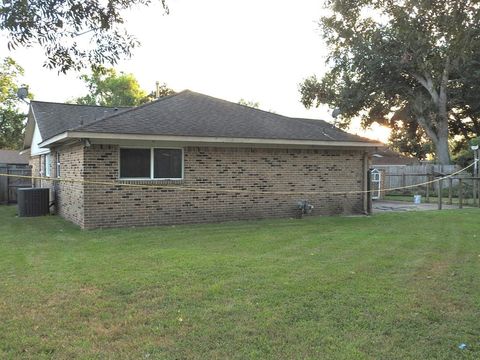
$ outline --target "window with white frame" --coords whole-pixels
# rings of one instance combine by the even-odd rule
[[[44,176],[49,177],[51,176],[51,156],[50,154],[46,154],[43,156],[44,164]]]
[[[60,177],[61,172],[60,165],[60,153],[58,152],[56,152],[56,176],[57,178]]]
[[[127,179],[183,179],[183,149],[161,148],[120,148],[120,163],[119,172],[120,178]]]

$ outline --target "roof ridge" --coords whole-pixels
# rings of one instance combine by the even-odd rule
[[[86,107],[101,108],[107,108],[111,109],[120,108],[129,109],[133,107],[131,106],[108,106],[98,105],[78,104],[69,103],[55,102],[47,101],[35,100],[31,100],[30,103],[37,103],[52,104],[59,105],[78,106]]]
[[[332,124],[325,120],[321,119],[300,118],[299,118],[290,118],[292,119],[310,123],[315,122],[322,122],[326,124],[328,129],[331,130],[343,133],[343,134],[352,135],[371,141],[376,141],[376,140],[368,138],[364,136],[356,135],[358,134],[353,134]]]
[[[306,123],[306,122],[311,123],[315,123],[316,125],[320,125],[320,123],[324,123],[329,129],[345,134],[350,135],[354,135],[336,127],[325,120],[321,119],[315,119],[292,117],[288,116],[279,114],[269,111],[264,110],[237,103],[232,102],[224,99],[214,97],[210,95],[197,93],[193,91],[187,90],[193,93],[204,96],[214,99],[218,101],[224,102],[235,105],[240,106],[259,112],[261,112],[280,117],[286,120],[300,121]],[[356,135],[360,138],[369,140],[374,141],[371,139],[360,136]],[[325,136],[330,138],[332,137],[322,131]]]
[[[332,128],[335,129],[342,130],[338,128],[337,128],[332,124],[325,120],[321,119],[300,118],[297,117],[287,117],[292,120],[296,120],[308,123],[310,123],[314,122],[318,124],[319,122],[323,123],[327,126]]]
[[[189,90],[185,90],[196,94],[204,96],[223,102],[244,107],[248,109],[254,110],[260,112],[261,112],[280,117],[286,120],[297,120],[305,122],[310,122],[308,123],[315,122],[317,125],[320,122],[322,122],[333,129],[341,132],[346,134],[353,135],[345,131],[336,127],[332,124],[325,120],[321,119],[315,119],[305,118],[293,117],[275,113],[270,111],[268,111],[261,109],[252,107],[238,103],[215,97],[210,95],[198,93],[194,91]]]
[[[87,126],[94,125],[100,122],[108,119],[113,118],[121,114],[122,114],[152,105],[155,103],[174,97],[182,93],[189,91],[190,90],[186,89],[178,93],[158,98],[154,100],[144,104],[137,106],[128,108],[124,111],[122,111],[112,114],[110,114],[92,122],[88,124],[86,124],[80,125],[71,129],[69,131],[82,129],[82,128]]]
[[[325,128],[331,129],[332,130],[337,131],[348,134],[353,135],[342,129],[337,127],[333,124],[332,124],[325,120],[321,119],[298,118],[292,117],[289,119],[301,121],[307,123],[316,123],[318,124],[320,122],[325,124]]]
[[[196,94],[211,98],[216,100],[219,101],[234,105],[240,106],[245,108],[259,112],[267,113],[268,114],[273,115],[287,119],[289,119],[289,117],[284,115],[279,114],[269,111],[261,109],[238,103],[237,103],[227,100],[215,97],[210,95],[204,94],[189,90],[184,90],[195,94]]]

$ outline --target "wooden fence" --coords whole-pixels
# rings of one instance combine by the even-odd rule
[[[0,204],[9,204],[17,202],[17,189],[24,187],[31,187],[32,185],[31,179],[22,178],[7,176],[9,177],[0,176]],[[0,173],[12,175],[31,176],[31,169],[29,165],[22,165],[0,164]]]
[[[458,205],[461,209],[464,205],[471,206],[480,206],[480,177],[471,176],[471,170],[467,170],[460,172],[461,168],[455,165],[429,165],[409,166],[377,166],[374,168],[380,172],[379,181],[375,182],[372,180],[371,188],[380,190],[378,192],[374,192],[373,195],[381,199],[391,195],[390,199],[403,199],[406,195],[410,196],[415,195],[422,195],[422,202],[433,202],[438,203],[438,208],[442,209],[443,204],[454,205]],[[447,178],[443,178],[448,175],[453,175]]]
[[[383,179],[382,180],[382,188],[386,189],[410,186],[431,181],[437,177],[451,174],[458,171],[462,168],[457,165],[447,165],[425,164],[420,165],[396,166],[383,165],[375,166],[375,168],[381,171]],[[437,191],[438,187],[438,183],[432,183],[429,190]],[[456,176],[459,177],[467,177],[472,175],[467,173]],[[454,179],[452,186],[458,186],[458,179]],[[412,191],[406,190],[407,194]]]
[[[480,207],[480,177],[451,177],[446,179],[439,179],[437,190],[434,196],[436,196],[436,201],[438,205],[438,209],[441,211],[443,204],[451,205],[454,204],[454,199],[459,208],[463,208],[464,205]],[[457,181],[458,185],[454,188],[453,183]],[[427,202],[430,202],[427,197]]]

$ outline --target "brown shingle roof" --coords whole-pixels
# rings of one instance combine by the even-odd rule
[[[136,134],[153,134],[179,136],[217,137],[268,139],[304,140],[331,141],[370,142],[374,141],[347,133],[322,120],[292,118],[249,107],[186,90],[180,93],[116,114],[112,115],[88,125],[77,127],[78,131],[105,133]]]
[[[70,130],[97,133],[151,135],[206,137],[301,140],[377,143],[375,141],[347,133],[322,120],[292,118],[234,103],[187,90],[174,95],[162,98],[138,107],[116,110],[112,108],[36,102],[31,103],[44,141],[60,133]]]

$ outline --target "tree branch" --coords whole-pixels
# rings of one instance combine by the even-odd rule
[[[439,100],[439,96],[437,92],[434,87],[432,77],[428,74],[426,74],[422,75],[412,71],[411,75],[427,90],[432,98],[433,102],[436,106],[438,106]]]
[[[434,128],[426,119],[423,115],[419,116],[415,116],[417,121],[420,125],[425,130],[427,134],[435,144],[436,143],[438,142],[438,136]]]
[[[450,58],[448,55],[445,60],[445,65],[443,70],[442,75],[440,86],[439,97],[439,101],[438,105],[439,111],[441,115],[444,119],[447,119],[447,89],[449,77],[450,67]]]

